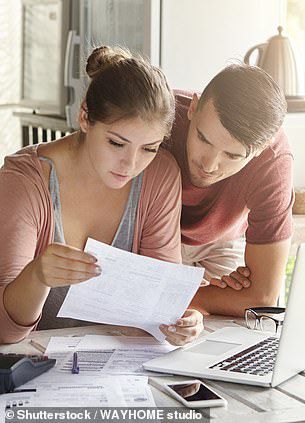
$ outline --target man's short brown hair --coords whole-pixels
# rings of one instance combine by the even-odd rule
[[[271,77],[268,73],[256,66],[252,66],[244,64],[234,64],[225,68],[211,80],[201,95],[198,106],[199,111],[208,100],[212,100],[216,111],[222,124],[232,136],[242,143],[247,148],[247,154],[264,147],[271,140],[278,131],[283,122],[287,108],[286,101],[283,93],[278,85]]]

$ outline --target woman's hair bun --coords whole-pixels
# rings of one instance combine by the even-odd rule
[[[102,47],[95,48],[92,52],[88,58],[86,67],[86,71],[89,77],[93,79],[97,74],[106,68],[113,65],[118,63],[121,61],[132,58],[132,55],[128,49],[118,47],[100,46]]]

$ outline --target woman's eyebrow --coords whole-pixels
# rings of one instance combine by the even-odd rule
[[[106,131],[113,135],[117,136],[118,137],[124,141],[130,143],[132,143],[132,141],[131,141],[119,134],[113,131]],[[154,145],[158,143],[160,143],[164,140],[162,139],[163,140],[158,140],[150,143],[144,144],[142,144],[148,146],[150,145]]]

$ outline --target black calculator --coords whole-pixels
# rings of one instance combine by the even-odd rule
[[[38,376],[54,366],[57,361],[54,359],[50,359],[46,356],[31,355],[7,353],[0,353],[0,394],[14,391],[19,386]]]

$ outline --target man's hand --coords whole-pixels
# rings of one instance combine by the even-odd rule
[[[232,272],[228,275],[223,275],[220,279],[216,278],[212,278],[210,281],[210,285],[213,285],[222,288],[227,288],[228,286],[236,290],[240,290],[243,288],[249,288],[251,284],[251,280],[249,279],[250,275],[250,271],[248,267],[242,267],[242,266],[235,269],[237,270]]]
[[[286,265],[290,247],[290,239],[289,239],[270,244],[246,244],[245,255],[245,262],[247,266],[251,271],[251,286],[247,289],[242,289],[238,291],[235,289],[220,289],[216,286],[211,285],[204,287],[200,287],[190,305],[205,314],[216,314],[243,317],[245,309],[251,307],[273,306],[276,304],[280,289],[284,279]]]
[[[176,325],[161,325],[160,329],[163,334],[166,335],[166,340],[173,345],[181,346],[191,342],[198,338],[203,329],[203,315],[198,311],[194,309],[187,309],[184,314],[181,318],[177,320]]]

